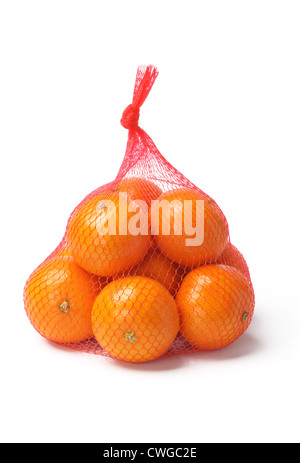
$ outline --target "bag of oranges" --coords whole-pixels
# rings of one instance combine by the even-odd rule
[[[230,242],[228,224],[224,215],[215,201],[192,183],[166,161],[147,134],[139,126],[139,111],[150,91],[158,74],[154,66],[138,68],[132,103],[124,111],[121,123],[129,132],[127,147],[124,159],[116,179],[92,192],[75,208],[68,220],[65,235],[57,248],[32,274],[26,283],[24,294],[25,309],[34,328],[47,339],[80,350],[113,357],[128,362],[146,362],[162,357],[189,352],[221,349],[229,345],[242,335],[250,324],[254,310],[254,292],[246,262],[241,253]]]

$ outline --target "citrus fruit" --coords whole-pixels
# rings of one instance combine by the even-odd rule
[[[160,250],[151,246],[145,257],[140,263],[139,265],[132,270],[132,274],[137,275],[148,277],[153,279],[159,282],[167,288],[170,293],[174,296],[177,292],[179,288],[185,274],[185,269],[177,264],[169,260]]]
[[[96,287],[92,280],[92,276],[87,273],[74,262],[72,258],[66,257],[56,257],[43,263],[35,270],[26,283],[24,293],[25,309],[30,320],[35,329],[43,336],[52,341],[60,343],[70,343],[79,342],[92,337],[91,316],[92,305],[97,294],[102,288]]]
[[[160,357],[167,351],[172,344],[179,329],[179,316],[176,303],[166,288],[158,282],[149,278],[138,276],[129,276],[129,277],[113,281],[102,290],[95,300],[92,311],[92,326],[94,335],[99,344],[112,356],[120,360],[134,363],[151,361]]]
[[[185,338],[194,346],[201,350],[216,350],[226,347],[240,337],[248,327],[252,319],[254,308],[254,295],[252,287],[244,275],[235,268],[221,265],[207,265],[193,270],[185,277],[177,294],[176,299],[181,318],[181,331]]]
[[[171,260],[181,265],[192,267],[214,262],[223,253],[229,237],[228,225],[225,216],[215,202],[200,192],[185,188],[181,188],[163,193],[158,199],[160,205],[157,216],[152,212],[152,232],[157,243],[162,252]],[[164,204],[169,207],[169,213],[162,207]],[[205,210],[201,216],[201,208],[203,204]]]
[[[104,277],[93,274],[90,273],[90,277],[93,284],[94,290],[94,294],[97,295],[104,286],[105,285],[109,282],[109,278],[108,277]],[[73,260],[74,261],[73,257],[72,257],[70,252],[67,247],[63,246],[55,250],[53,254],[51,254],[51,258],[56,257],[62,256],[66,256]]]
[[[226,265],[231,266],[237,269],[242,273],[249,279],[250,279],[250,275],[249,271],[248,266],[245,259],[241,253],[235,246],[230,243],[228,243],[225,249],[222,254],[217,261],[217,263]]]
[[[138,211],[129,212],[129,199],[119,199],[118,191],[108,190],[85,200],[74,212],[71,216],[68,223],[66,233],[67,246],[75,261],[88,272],[102,276],[112,276],[138,264],[145,255],[150,245],[148,215],[145,211],[141,211],[142,218],[139,222],[144,224],[144,230],[139,230],[138,218],[134,221],[137,216]]]
[[[113,187],[113,190],[119,192],[126,192],[132,201],[136,200],[140,200],[145,201],[148,207],[152,206],[151,205],[151,200],[157,199],[162,193],[162,191],[156,184],[149,180],[141,178],[135,177],[127,177],[129,178],[124,178]]]

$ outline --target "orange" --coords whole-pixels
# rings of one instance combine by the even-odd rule
[[[97,294],[99,293],[101,288],[109,282],[109,278],[96,275],[90,274],[91,280],[93,284],[94,288],[94,293]],[[74,260],[70,253],[70,251],[64,245],[60,247],[59,247],[54,251],[53,256],[51,253],[51,257],[67,256],[75,261]]]
[[[217,262],[217,263],[226,265],[231,266],[237,269],[242,273],[249,279],[250,279],[250,275],[248,266],[245,259],[241,253],[235,246],[230,243],[228,243],[225,249],[220,257]]]
[[[96,296],[102,287],[95,287],[91,276],[77,265],[72,258],[66,257],[57,257],[44,262],[36,269],[27,281],[24,292],[25,309],[30,320],[35,329],[43,336],[52,341],[60,343],[70,343],[79,342],[92,337],[91,316],[92,306]]]
[[[56,257],[61,256],[66,256],[71,257],[70,253],[66,246],[64,244],[62,245],[60,244],[55,250],[52,254]]]
[[[122,192],[126,192],[132,201],[137,200],[144,200],[149,208],[151,205],[151,200],[157,199],[162,193],[162,190],[154,183],[152,181],[141,178],[133,177],[124,178],[113,187],[114,191]]]
[[[191,344],[201,350],[216,350],[226,347],[240,337],[248,327],[252,319],[254,308],[254,293],[251,285],[243,274],[233,267],[218,265],[208,265],[192,270],[185,278],[177,294],[176,299],[181,318],[181,332]]]
[[[132,275],[138,275],[148,277],[153,279],[159,282],[167,288],[170,293],[174,296],[177,292],[179,288],[185,274],[184,268],[175,263],[170,261],[167,257],[162,254],[159,249],[151,247],[148,252],[146,256],[139,265],[132,270]]]
[[[118,191],[111,189],[107,191],[88,198],[80,204],[71,216],[68,223],[66,234],[67,246],[75,261],[88,272],[102,276],[112,276],[138,264],[144,257],[150,245],[151,240],[149,234],[149,229],[145,230],[144,234],[140,233],[135,235],[130,232],[130,222],[136,215],[137,211],[132,212],[128,212],[128,206],[130,199],[126,202],[120,203]],[[120,219],[120,209],[127,211],[127,215],[128,219],[124,221]],[[144,214],[146,225],[148,227],[148,217]],[[126,225],[120,230],[121,222]]]
[[[94,303],[92,311],[92,324],[94,335],[99,344],[112,356],[120,360],[134,363],[151,361],[160,357],[171,347],[179,329],[179,315],[175,301],[165,287],[155,280],[138,276],[129,276],[129,277],[113,281],[106,286],[97,297]]]
[[[215,202],[200,192],[192,189],[181,188],[163,193],[157,200],[164,201],[170,206],[170,212],[169,216],[159,208],[159,219],[158,224],[152,221],[152,232],[157,243],[162,252],[171,260],[181,265],[186,266],[193,267],[208,263],[214,262],[223,252],[228,241],[229,236],[228,225],[225,216]],[[201,230],[203,230],[203,224],[200,219],[196,219],[197,204],[196,201],[204,201],[204,237],[201,241]],[[169,231],[163,228],[170,223]],[[186,240],[193,240],[192,245]],[[187,228],[187,223],[190,224],[190,229]],[[184,201],[189,201],[189,203],[184,203]],[[181,230],[177,227],[180,226]]]

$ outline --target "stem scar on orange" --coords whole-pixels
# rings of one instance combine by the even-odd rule
[[[214,262],[223,252],[228,241],[229,235],[228,225],[225,216],[215,202],[201,192],[185,188],[181,188],[164,192],[158,199],[161,205],[165,204],[169,204],[169,214],[164,213],[162,207],[159,208],[158,221],[152,220],[152,231],[157,244],[163,253],[171,260],[183,266],[193,267]],[[198,205],[197,201],[204,201],[204,210],[203,223],[197,223],[197,217]],[[200,245],[195,242],[193,246],[186,240],[194,240],[200,233],[200,226],[204,232],[203,241]],[[186,225],[189,224],[188,231]],[[178,231],[180,226],[180,234]],[[168,230],[167,234],[164,230]]]
[[[87,273],[76,264],[71,257],[60,256],[46,261],[35,270],[26,283],[24,291],[24,301],[27,314],[34,328],[43,336],[52,341],[60,343],[73,343],[83,341],[93,336],[91,324],[91,311],[94,300],[98,292],[102,289],[103,285],[96,287],[92,276]]]
[[[171,346],[179,330],[179,315],[175,301],[165,287],[158,282],[146,277],[134,276],[113,281],[106,286],[97,297],[94,303],[92,311],[92,324],[94,336],[98,342],[111,356],[124,361],[136,363],[147,362],[161,357]]]
[[[254,294],[252,286],[243,274],[235,268],[221,265],[208,265],[192,270],[185,278],[177,294],[176,299],[181,318],[181,331],[184,337],[194,346],[201,350],[216,350],[226,347],[242,335],[251,323],[254,310]]]

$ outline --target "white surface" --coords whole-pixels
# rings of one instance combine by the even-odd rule
[[[300,5],[298,1],[151,1],[54,1],[50,2],[30,1],[2,1],[0,5],[0,35],[1,271],[1,442],[299,442],[300,339],[299,236],[300,63]],[[62,237],[69,214],[86,193],[114,178],[124,154],[127,134],[119,123],[123,109],[130,103],[137,65],[155,63],[161,72],[141,113],[140,124],[153,139],[164,156],[190,179],[217,200],[229,220],[232,242],[245,254],[253,279],[257,302],[253,324],[242,338],[224,351],[178,357],[139,366],[127,365],[103,358],[59,348],[42,339],[29,324],[23,308],[22,293],[25,281],[31,272],[55,247]]]

